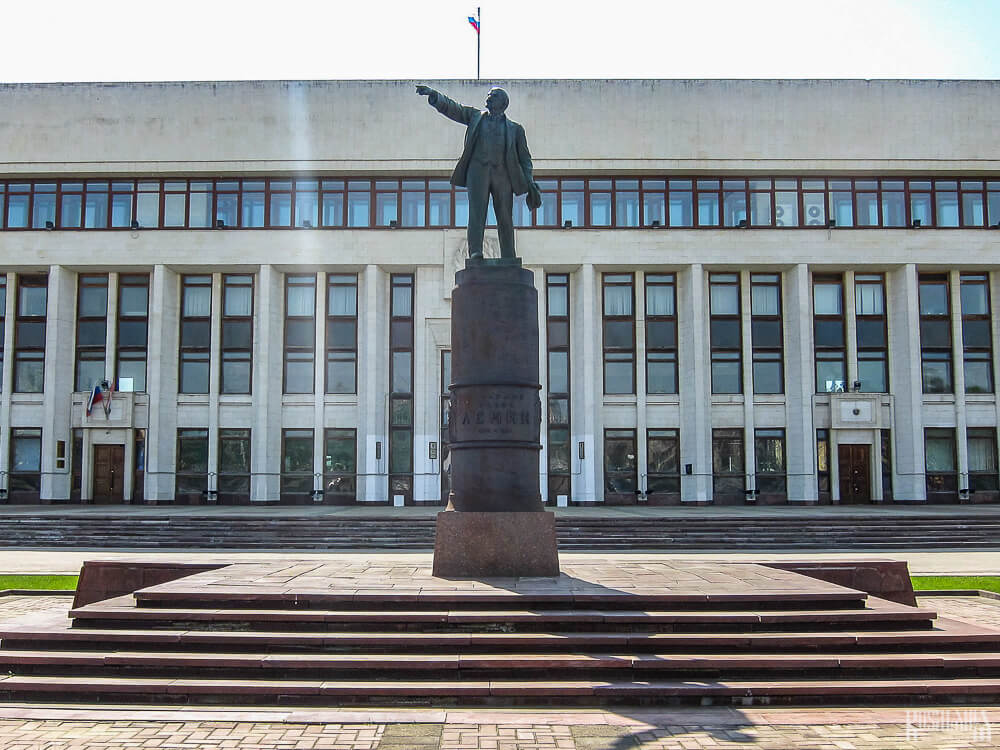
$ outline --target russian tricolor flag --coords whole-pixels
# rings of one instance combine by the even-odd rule
[[[469,16],[468,20],[470,24],[475,30],[478,36],[480,32],[480,23],[475,17]]]
[[[95,405],[103,401],[103,392],[100,384],[96,384],[90,396],[86,409],[86,416],[90,416]]]

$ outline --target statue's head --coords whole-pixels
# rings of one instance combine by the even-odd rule
[[[496,114],[503,113],[509,105],[509,97],[506,91],[499,87],[495,87],[490,90],[486,99],[486,108],[492,113]]]

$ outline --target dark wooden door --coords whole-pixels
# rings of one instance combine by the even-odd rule
[[[866,503],[871,501],[870,474],[870,445],[838,445],[840,504],[849,504]]]
[[[123,485],[124,475],[124,445],[94,445],[94,466],[93,497],[95,503],[122,503],[124,499]]]

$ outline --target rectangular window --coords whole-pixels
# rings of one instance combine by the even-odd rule
[[[193,495],[200,497],[207,491],[208,459],[208,429],[177,429],[177,449],[176,492],[178,496]]]
[[[325,434],[324,477],[324,497],[335,504],[353,504],[356,499],[356,485],[357,471],[356,467],[357,443],[355,429],[326,429]]]
[[[608,273],[603,275],[603,292],[602,296],[603,324],[604,390],[605,394],[635,394],[635,385],[634,288],[634,278],[632,274],[620,274]]]
[[[881,473],[883,496],[883,501],[892,501],[894,497],[893,493],[892,474],[892,445],[891,432],[888,428],[880,430],[881,454],[882,462],[881,469]]]
[[[843,286],[840,276],[816,276],[813,280],[813,297],[815,364],[816,388],[817,392],[844,392],[846,384],[846,351],[843,302]]]
[[[967,439],[969,479],[969,488],[974,491],[993,492],[1000,490],[1000,483],[998,483],[998,469],[996,435],[996,429],[990,428],[967,428]]]
[[[923,274],[918,277],[922,376],[922,388],[924,393],[952,393],[952,343],[950,313],[950,293],[948,280],[946,275]]]
[[[358,279],[354,274],[328,274],[327,279],[326,363],[326,393],[356,394],[357,366],[357,313]]]
[[[179,392],[187,394],[205,394],[209,392],[210,355],[211,347],[211,320],[212,278],[209,274],[202,276],[183,276],[181,282],[181,310],[179,356]]]
[[[315,303],[316,281],[315,275],[288,275],[286,279],[284,374],[284,393],[313,393],[314,387],[315,328]]]
[[[678,390],[676,291],[675,274],[646,274],[646,308],[645,313],[647,364],[647,394],[676,394]]]
[[[81,274],[78,278],[78,295],[77,306],[75,391],[90,391],[105,379],[105,359],[107,328],[108,278],[107,274],[95,275]]]
[[[745,499],[745,479],[744,442],[743,429],[712,429],[713,494],[716,501],[721,500]]]
[[[546,341],[548,361],[547,459],[548,477],[548,501],[553,504],[560,495],[571,497],[570,380],[569,364],[570,360],[569,276],[565,274],[546,274]]]
[[[785,431],[782,429],[756,429],[755,434],[756,488],[761,495],[785,495],[787,491],[786,476]]]
[[[149,275],[139,275],[123,274],[119,278],[119,299],[117,327],[118,331],[117,350],[117,365],[118,391],[124,392],[131,391],[141,392],[146,390],[146,374],[148,317]]]
[[[680,474],[680,446],[678,429],[649,429],[647,433],[647,476],[646,491],[650,501],[655,501],[657,497],[670,495],[679,496],[681,483]]]
[[[226,394],[251,394],[253,339],[253,305],[254,279],[253,275],[231,274],[224,274],[222,278],[221,361],[220,392]]]
[[[991,313],[988,274],[960,274],[960,297],[961,295],[965,386],[966,393],[993,393]]]
[[[390,278],[390,327],[389,346],[390,350],[389,439],[389,487],[390,501],[397,495],[402,495],[407,504],[413,503],[413,376],[414,274],[392,274]]]
[[[856,319],[858,380],[861,384],[860,391],[871,393],[884,393],[889,391],[888,375],[887,328],[887,319],[885,309],[884,277],[880,274],[855,274],[855,307]]]
[[[12,428],[11,433],[9,464],[10,470],[8,485],[10,502],[37,502],[39,498],[41,473],[41,428]]]
[[[604,436],[604,463],[605,499],[612,501],[634,502],[637,490],[637,466],[636,433],[635,429],[606,429]]]
[[[713,394],[733,394],[742,393],[742,362],[741,355],[742,339],[740,313],[740,286],[739,275],[734,273],[711,273],[709,279],[710,305],[711,384]]]
[[[24,276],[18,275],[18,296],[15,311],[14,364],[14,392],[33,393],[42,393],[44,386],[44,371],[48,280],[46,276]]]
[[[755,393],[766,394],[779,394],[784,392],[783,369],[783,333],[780,274],[753,273],[750,280],[751,288],[751,335],[753,358],[753,387]]]
[[[947,501],[957,499],[957,480],[955,444],[955,431],[949,428],[926,428],[925,433],[925,471],[928,501]]]
[[[314,488],[314,471],[313,467],[314,445],[313,429],[283,429],[282,434],[282,454],[280,484],[280,498],[282,503],[291,504],[301,504],[311,499]]]
[[[223,504],[245,504],[249,502],[251,485],[251,429],[219,429],[218,479],[217,488],[219,496],[219,502]]]

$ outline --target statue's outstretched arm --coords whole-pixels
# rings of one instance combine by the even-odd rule
[[[467,125],[479,110],[474,108],[461,105],[432,88],[425,85],[416,85],[416,94],[428,97],[428,103],[448,118]]]

